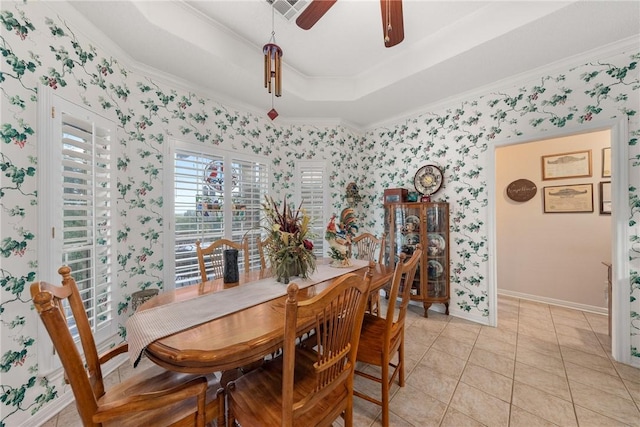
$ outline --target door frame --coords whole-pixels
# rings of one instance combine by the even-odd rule
[[[496,210],[496,198],[498,194],[496,187],[496,150],[507,146],[606,130],[611,131],[612,163],[612,209],[611,222],[612,252],[611,256],[613,273],[612,280],[612,343],[612,355],[615,360],[627,364],[631,363],[630,344],[630,323],[627,318],[631,308],[628,290],[630,264],[628,258],[628,220],[629,216],[628,195],[629,182],[628,145],[628,118],[614,120],[601,120],[575,127],[550,130],[541,132],[535,135],[525,135],[514,138],[504,138],[496,141],[487,152],[488,179],[488,238],[489,264],[488,285],[489,307],[489,325],[498,326],[497,299],[498,284],[497,279],[496,242],[497,237]]]

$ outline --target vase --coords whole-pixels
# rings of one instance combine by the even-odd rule
[[[292,262],[288,262],[285,268],[281,269],[282,273],[277,276],[277,281],[284,284],[288,284],[291,277],[299,276],[300,272],[298,267],[298,263]],[[276,271],[280,271],[280,269],[276,269]]]
[[[238,256],[238,249],[225,249],[223,252],[223,283],[235,283],[239,281]]]

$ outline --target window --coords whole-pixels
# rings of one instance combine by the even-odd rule
[[[68,265],[78,286],[96,342],[100,344],[117,333],[114,318],[113,294],[115,279],[115,211],[114,158],[115,124],[87,110],[45,92],[40,101],[41,117],[46,110],[46,117],[41,123],[42,139],[39,144],[39,225],[42,237],[39,246],[39,277],[52,283],[60,283],[61,279],[56,270],[62,265]],[[52,351],[39,362],[41,371],[47,372],[56,368],[56,362],[50,356]],[[74,325],[70,323],[71,334],[79,341]],[[66,318],[72,318],[69,310]],[[39,336],[49,336],[45,333]]]
[[[239,263],[249,262],[251,268],[259,268],[259,257],[254,239],[260,232],[261,204],[268,189],[268,169],[265,159],[245,157],[219,150],[208,150],[181,142],[174,141],[175,147],[170,156],[173,160],[173,191],[171,196],[173,209],[173,229],[168,225],[175,238],[172,257],[175,261],[173,266],[176,288],[200,282],[200,276],[195,248],[195,242],[199,239],[204,247],[216,240],[224,238],[239,242],[245,237],[249,238],[250,256],[248,261],[240,257]]]
[[[324,162],[314,162],[302,161],[297,164],[297,170],[296,174],[299,184],[296,188],[296,198],[312,219],[311,230],[316,236],[313,240],[314,246],[314,254],[318,257],[325,257],[329,248],[324,249],[324,236],[326,225],[325,211],[326,177],[326,166]]]

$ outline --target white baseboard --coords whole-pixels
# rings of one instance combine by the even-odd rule
[[[599,307],[567,301],[544,297],[523,293],[498,289],[498,295],[513,297],[531,301],[544,303],[557,306],[579,310],[599,314],[608,315],[608,309],[604,307]]]

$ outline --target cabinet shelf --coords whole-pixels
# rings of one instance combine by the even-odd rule
[[[412,284],[411,300],[423,302],[426,318],[428,309],[434,303],[444,304],[447,315],[449,312],[450,289],[449,280],[449,207],[447,202],[428,202],[426,203],[385,203],[385,232],[388,237],[385,242],[384,253],[385,262],[395,265],[401,252],[411,255],[419,243],[423,249],[423,254],[418,267],[415,280]]]

